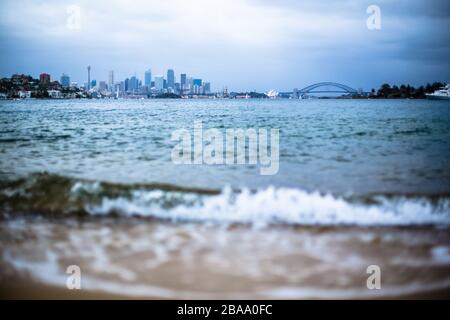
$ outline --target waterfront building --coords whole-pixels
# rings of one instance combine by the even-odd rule
[[[90,83],[90,89],[93,88],[95,88],[97,84],[97,82],[94,78]]]
[[[70,77],[68,75],[64,74],[63,73],[60,79],[61,86],[66,87],[70,87]]]
[[[187,83],[186,82],[186,75],[187,74],[184,73],[180,74],[180,82],[181,88],[184,88],[185,87]]]
[[[58,90],[48,90],[48,93],[49,97],[54,98],[62,98],[62,95],[60,91]]]
[[[19,98],[23,99],[27,99],[31,98],[31,91],[20,90],[18,93],[19,97]]]

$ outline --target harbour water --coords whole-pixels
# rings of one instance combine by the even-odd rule
[[[450,284],[450,103],[446,101],[412,100],[350,100],[330,99],[296,100],[50,100],[0,101],[0,276],[2,296],[19,295],[36,287],[43,296],[55,290],[66,290],[66,266],[77,265],[82,269],[82,293],[95,293],[96,298],[108,294],[130,297],[174,298],[345,298],[427,296],[449,297]],[[279,171],[274,175],[261,175],[257,165],[176,165],[170,157],[175,142],[170,139],[173,131],[182,128],[192,130],[195,121],[202,121],[204,127],[224,131],[229,128],[276,128],[280,130]],[[383,288],[370,291],[366,285],[367,269],[371,265],[380,266]],[[15,283],[26,289],[20,292]]]

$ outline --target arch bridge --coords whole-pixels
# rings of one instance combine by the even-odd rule
[[[354,95],[358,94],[358,91],[346,85],[338,83],[332,82],[319,82],[321,83],[316,83],[308,86],[297,91],[298,95],[305,95],[317,93],[344,93]],[[332,87],[337,88],[332,90],[328,89],[319,89],[324,87]]]
[[[337,93],[348,94],[353,96],[358,94],[357,90],[344,84],[335,82],[318,82],[320,83],[315,83],[297,91],[291,93],[295,94],[295,93],[299,96],[305,96],[316,93]],[[334,87],[330,90],[329,87]]]

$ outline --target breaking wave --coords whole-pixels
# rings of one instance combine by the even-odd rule
[[[362,197],[343,197],[317,192],[308,192],[300,189],[271,187],[259,190],[234,190],[228,187],[222,190],[194,189],[162,184],[114,184],[105,182],[80,180],[45,173],[32,175],[19,180],[0,183],[0,208],[3,214],[27,214],[32,213],[59,216],[69,215],[92,216],[139,216],[176,221],[249,224],[258,226],[287,224],[294,225],[322,225],[327,226],[340,225],[383,226],[422,225],[450,225],[450,197],[446,195],[431,196],[421,195],[369,195]]]

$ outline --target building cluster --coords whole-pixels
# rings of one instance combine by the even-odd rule
[[[223,96],[227,91],[217,94],[211,93],[211,84],[200,78],[189,77],[185,72],[180,75],[178,80],[173,69],[167,70],[166,76],[160,75],[153,76],[151,70],[145,71],[143,81],[134,75],[121,81],[115,81],[115,75],[113,70],[109,71],[107,76],[107,81],[98,81],[95,79],[91,79],[91,67],[87,66],[87,82],[81,85],[75,82],[71,82],[70,76],[66,74],[62,74],[58,81],[51,78],[50,74],[46,73],[39,74],[39,79],[35,79],[28,75],[22,75],[16,74],[9,78],[0,79],[0,98],[6,99],[17,98],[115,98],[121,97],[126,98],[178,97],[210,97]]]
[[[0,99],[29,98],[83,98],[88,97],[88,94],[76,86],[70,84],[70,78],[66,75],[61,75],[61,81],[52,81],[50,75],[46,73],[42,73],[39,77],[39,79],[34,79],[31,75],[17,74],[12,75],[11,78],[4,78],[0,79]]]
[[[189,77],[186,73],[181,73],[178,80],[173,69],[167,70],[166,76],[162,75],[153,75],[150,69],[145,71],[143,81],[135,75],[120,81],[115,81],[114,70],[108,71],[108,81],[103,81],[91,80],[91,67],[86,68],[88,72],[87,81],[84,85],[85,90],[92,94],[100,94],[105,96],[112,95],[116,97],[158,97],[162,95],[197,96],[207,96],[212,95],[210,82],[207,82],[200,78]]]

